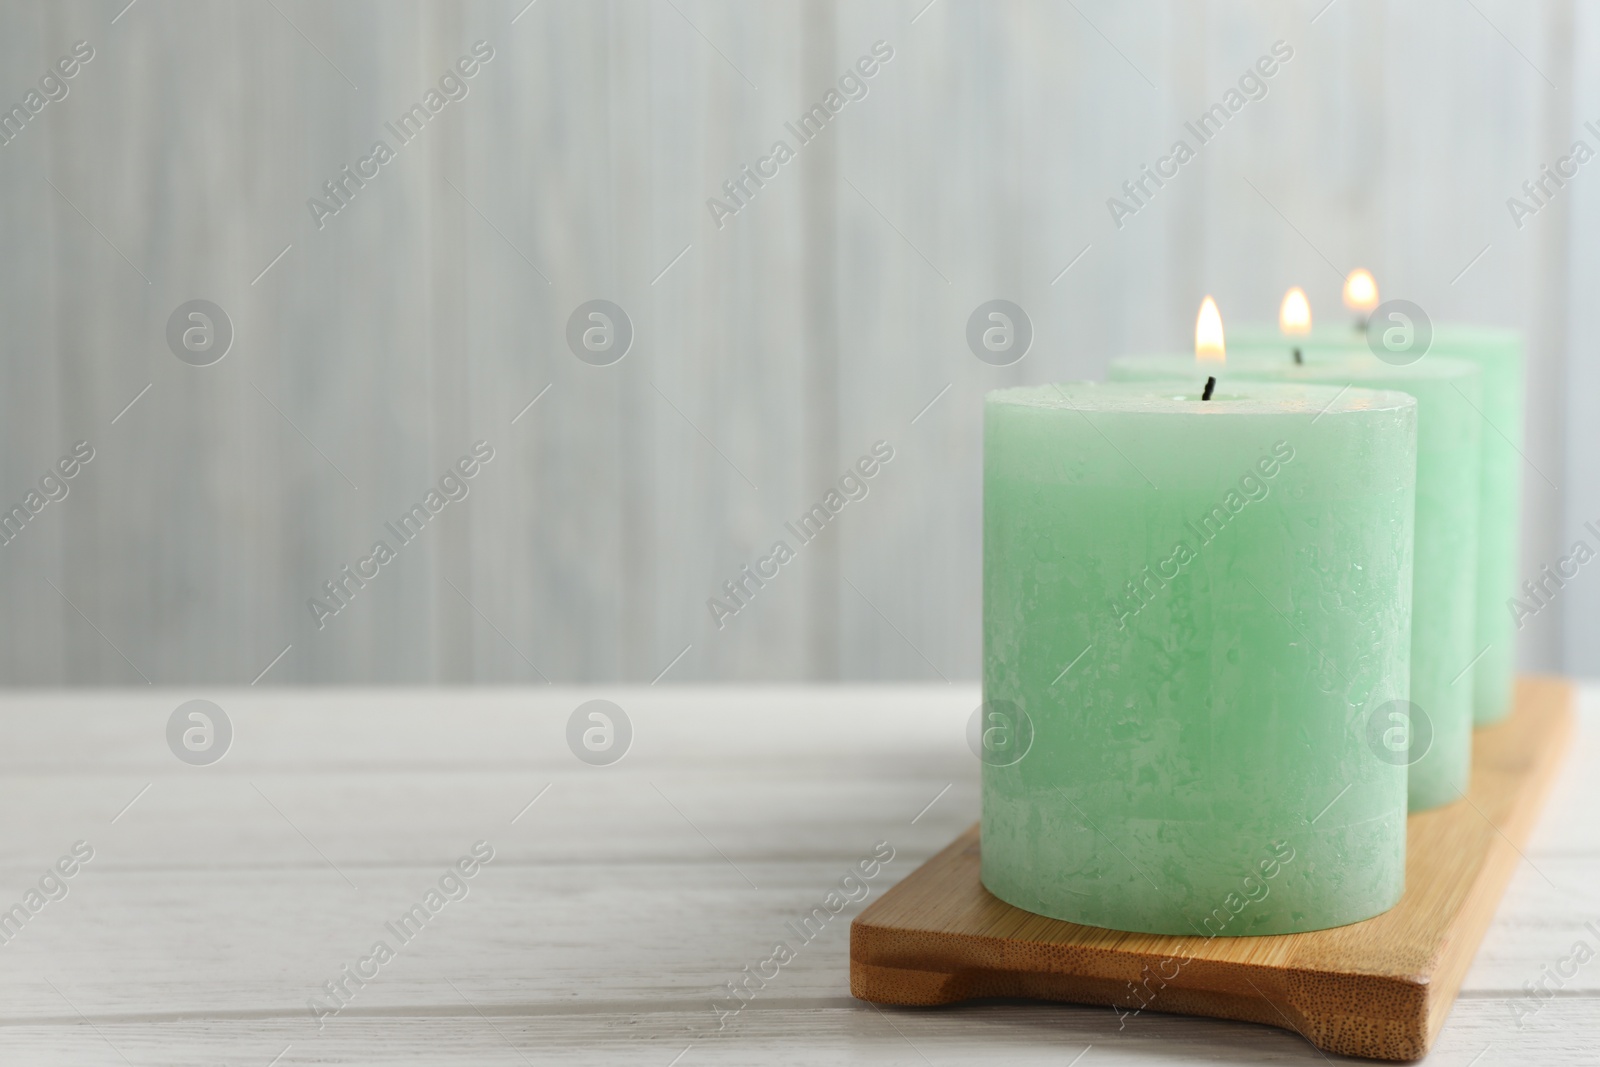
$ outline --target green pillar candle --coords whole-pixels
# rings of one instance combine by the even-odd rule
[[[1507,601],[1516,595],[1520,535],[1523,431],[1524,365],[1521,336],[1513,331],[1444,326],[1435,328],[1430,353],[1473,360],[1482,372],[1483,457],[1480,484],[1479,550],[1475,651],[1486,649],[1474,667],[1475,720],[1481,726],[1502,720],[1512,708],[1515,662],[1516,628]]]
[[[1206,402],[1193,373],[1185,387],[1079,383],[998,391],[986,397],[984,509],[984,711],[1001,743],[983,767],[982,878],[991,893],[1021,908],[1074,922],[1129,931],[1202,936],[1285,933],[1338,926],[1379,914],[1399,900],[1404,874],[1406,768],[1377,754],[1366,738],[1368,710],[1408,696],[1416,425],[1416,401],[1401,393],[1228,381]]]
[[[1404,391],[1417,399],[1417,445],[1410,700],[1424,714],[1426,725],[1413,721],[1405,725],[1417,747],[1409,769],[1408,795],[1410,810],[1424,810],[1457,800],[1468,789],[1474,716],[1473,659],[1481,647],[1475,643],[1481,420],[1481,375],[1474,362],[1430,355],[1405,367],[1380,361],[1369,352],[1301,343],[1304,363],[1296,364],[1291,356],[1292,338],[1265,345],[1238,341],[1230,346],[1227,366],[1216,373],[1225,384],[1239,379],[1323,384]],[[1113,361],[1109,375],[1114,380],[1194,378],[1192,356],[1121,357]]]
[[[1483,418],[1474,627],[1474,655],[1482,653],[1472,672],[1474,717],[1479,726],[1498,721],[1511,711],[1515,665],[1515,621],[1507,601],[1518,594],[1518,581],[1523,450],[1524,357],[1521,336],[1514,331],[1482,327],[1434,325],[1428,355],[1467,359],[1479,365],[1482,376],[1481,414]],[[1350,325],[1319,327],[1303,340],[1282,338],[1274,328],[1246,326],[1230,334],[1230,349],[1238,352],[1300,343],[1306,351],[1343,349],[1368,350],[1367,336]]]

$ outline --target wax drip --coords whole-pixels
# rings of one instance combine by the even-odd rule
[[[1208,376],[1201,399],[1205,401],[1211,400],[1217,380],[1215,376]]]

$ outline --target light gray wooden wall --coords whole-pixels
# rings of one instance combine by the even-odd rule
[[[97,55],[0,156],[1,499],[8,507],[79,438],[97,449],[89,468],[0,555],[0,680],[14,684],[247,683],[286,649],[261,683],[636,681],[689,679],[972,679],[979,660],[979,397],[990,387],[1099,374],[1113,353],[1185,345],[1200,296],[1215,292],[1230,323],[1269,319],[1285,286],[1304,284],[1320,314],[1334,314],[1340,271],[1361,263],[1435,316],[1526,329],[1532,364],[1525,529],[1530,574],[1600,512],[1593,354],[1600,162],[1519,232],[1503,201],[1600,115],[1597,15],[1585,4],[1483,0],[1254,2],[898,3],[517,0],[457,4],[107,1],[0,5],[0,101],[14,102],[78,39]],[[719,632],[704,604],[879,438],[896,452],[870,489]],[[480,438],[497,456],[426,532],[319,632],[305,603]],[[1115,229],[1104,202],[1280,38],[1296,56],[1148,208]],[[869,89],[719,231],[704,203],[742,163],[753,162],[878,39],[895,49]],[[320,232],[305,204],[481,38],[496,58]],[[1593,673],[1600,658],[1600,573],[1583,576],[1526,633],[1525,663]],[[980,364],[962,336],[973,307],[997,296],[1022,304],[1037,331],[1031,354],[1009,369]],[[593,297],[621,303],[637,329],[629,356],[609,368],[579,363],[563,342],[567,315]],[[169,313],[197,296],[220,303],[237,331],[228,357],[206,369],[179,363],[163,340]]]

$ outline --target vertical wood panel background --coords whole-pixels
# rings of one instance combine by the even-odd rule
[[[426,3],[110,1],[0,5],[0,102],[10,107],[79,39],[96,56],[0,155],[0,324],[0,501],[9,508],[80,438],[97,450],[89,467],[0,553],[0,681],[11,684],[230,683],[280,683],[972,679],[979,669],[980,395],[995,386],[1099,375],[1114,353],[1185,346],[1200,296],[1215,293],[1230,324],[1270,320],[1284,287],[1305,285],[1320,316],[1337,317],[1339,272],[1360,264],[1436,318],[1513,326],[1526,332],[1531,365],[1524,571],[1555,560],[1600,510],[1593,354],[1600,164],[1589,167],[1519,231],[1504,201],[1600,118],[1600,22],[1583,4],[1245,0],[1043,3],[646,0]],[[496,450],[463,502],[451,505],[320,630],[305,605],[479,439]],[[1296,56],[1145,209],[1115,228],[1105,203],[1280,38]],[[705,602],[759,557],[879,438],[896,450],[869,490],[718,630]],[[495,58],[319,232],[305,204],[481,39]],[[827,127],[719,229],[705,202],[776,140],[880,39],[895,54]],[[1523,632],[1525,666],[1593,673],[1600,662],[1600,575],[1585,573]],[[982,300],[1018,302],[1036,329],[1032,351],[1012,368],[981,364],[965,347],[965,320]],[[234,322],[233,350],[211,368],[181,364],[163,339],[168,315],[191,298],[215,300]],[[606,368],[580,363],[564,342],[572,309],[596,297],[621,304],[636,330],[627,358]]]

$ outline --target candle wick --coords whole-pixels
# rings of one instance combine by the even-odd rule
[[[1205,401],[1211,400],[1217,380],[1215,376],[1208,376],[1201,399]]]
[[[1292,351],[1293,358],[1295,365],[1303,365],[1304,362],[1301,348],[1299,346],[1295,346]]]

